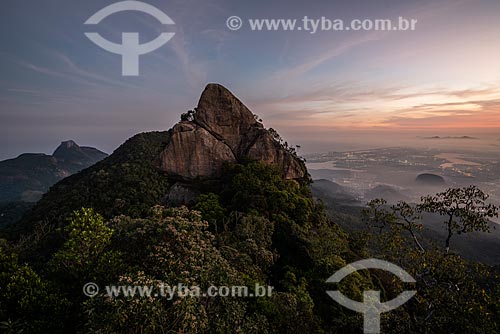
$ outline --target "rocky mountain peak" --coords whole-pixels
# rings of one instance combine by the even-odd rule
[[[277,165],[283,172],[283,176],[288,179],[299,179],[305,177],[307,173],[303,162],[289,149],[276,139],[276,135],[267,130],[254,114],[235,96],[228,89],[218,84],[208,84],[201,95],[197,108],[172,128],[170,142],[161,154],[160,159],[160,165],[161,169],[172,175],[187,179],[198,177],[216,177],[220,175],[222,165],[226,162],[235,163],[250,159]]]
[[[68,152],[68,151],[72,151],[80,149],[80,146],[75,142],[72,140],[66,140],[68,141],[64,141],[57,147],[52,156],[56,158],[65,158]]]
[[[257,121],[255,115],[237,98],[228,90],[220,84],[209,84],[202,93],[194,117],[194,122],[201,126],[229,145],[234,153],[238,150],[242,136],[249,132],[253,128],[263,128],[262,124]]]
[[[54,152],[52,156],[61,162],[78,165],[90,165],[105,158],[108,155],[96,149],[91,147],[79,146],[75,141],[71,140],[67,140],[62,142],[57,148]]]
[[[0,161],[0,202],[19,201],[36,202],[44,192],[60,180],[81,170],[89,167],[107,157],[107,154],[91,147],[81,147],[72,140],[68,140],[61,143],[55,150],[53,156],[41,153],[24,153],[14,159]]]
[[[69,140],[61,142],[60,146],[59,147],[71,148],[74,147],[79,147],[79,146],[75,141],[71,140]]]

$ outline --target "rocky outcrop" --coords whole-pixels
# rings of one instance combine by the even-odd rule
[[[182,183],[178,182],[171,187],[162,202],[167,206],[171,207],[175,207],[183,205],[191,205],[195,203],[198,196],[199,196],[200,192],[194,188],[187,184]]]
[[[242,147],[242,142],[246,140],[249,134],[257,129],[262,129],[263,125],[257,121],[253,113],[227,89],[220,85],[216,84],[208,84],[200,98],[194,117],[194,122],[206,129],[231,148],[231,150],[237,154]]]
[[[295,179],[305,177],[305,172],[303,164],[293,155],[284,149],[279,142],[274,139],[269,132],[266,131],[259,134],[253,144],[249,146],[245,155],[249,159],[261,161],[270,164],[278,165],[282,169],[283,175],[286,179]]]
[[[190,120],[181,121],[171,129],[171,140],[160,156],[160,168],[171,175],[187,179],[199,177],[219,177],[224,162],[235,163],[249,160],[256,160],[275,165],[282,170],[284,179],[300,179],[306,177],[307,173],[304,163],[280,143],[273,136],[247,107],[227,89],[218,84],[208,84],[201,96],[198,105]]]
[[[171,140],[166,148],[161,154],[161,168],[171,174],[181,176],[185,178],[194,178],[198,176],[218,176],[224,162],[235,162],[237,161],[233,153],[229,147],[202,127],[190,122],[179,122],[172,130]]]

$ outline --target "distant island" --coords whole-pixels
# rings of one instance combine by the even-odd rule
[[[469,136],[432,136],[430,137],[420,137],[418,138],[425,139],[459,139],[472,140],[476,140],[480,138]]]
[[[422,173],[417,176],[415,180],[418,184],[426,185],[439,186],[445,185],[446,183],[443,177],[434,174],[428,173]]]

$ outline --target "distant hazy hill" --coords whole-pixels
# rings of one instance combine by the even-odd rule
[[[334,182],[324,179],[320,179],[318,180],[314,180],[311,186],[311,191],[313,196],[317,198],[326,199],[333,201],[340,205],[359,205],[360,203],[358,199],[349,190],[342,186]]]
[[[395,203],[401,200],[408,201],[409,199],[408,197],[392,187],[385,185],[377,185],[377,186],[365,192],[365,199],[368,201],[377,198],[383,198],[389,203]]]
[[[95,148],[91,147],[81,147],[77,145],[74,141],[70,140],[61,143],[59,147],[53,153],[52,157],[56,158],[59,163],[64,163],[66,168],[72,168],[75,172],[80,170],[82,166],[85,168],[103,159],[109,155]]]
[[[44,193],[54,184],[60,180],[92,165],[105,158],[107,154],[91,147],[80,147],[72,140],[61,143],[52,155],[34,153],[28,153],[22,154],[16,158],[3,161],[0,162],[0,203],[17,201],[30,202],[36,202],[40,197]]]
[[[422,173],[417,176],[415,180],[417,184],[423,185],[434,186],[442,186],[446,184],[444,178],[438,175],[433,174],[429,173]]]

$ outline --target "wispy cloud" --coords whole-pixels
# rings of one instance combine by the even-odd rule
[[[448,126],[458,125],[462,126],[467,118],[471,126],[478,126],[490,116],[489,126],[500,126],[498,121],[500,113],[500,88],[491,86],[458,90],[446,89],[432,89],[420,90],[406,86],[372,86],[361,83],[346,82],[338,84],[300,92],[279,99],[265,99],[254,102],[258,110],[265,110],[270,119],[281,119],[283,123],[290,124],[300,123],[313,125],[330,124],[334,126],[351,126],[362,127],[378,125],[383,126],[406,126],[410,124],[424,124],[425,120],[429,121],[446,119]]]
[[[62,79],[68,82],[80,84],[82,85],[95,87],[97,85],[101,85],[105,84],[105,87],[113,86],[130,87],[134,87],[129,84],[117,80],[113,80],[105,76],[100,75],[84,70],[76,65],[65,55],[56,51],[51,51],[51,53],[55,59],[60,61],[65,66],[55,68],[37,64],[28,61],[17,59],[11,59],[12,62],[18,66],[35,72],[44,75]]]
[[[176,25],[174,29],[175,33],[174,37],[167,43],[165,47],[173,51],[176,57],[177,62],[171,60],[172,59],[160,52],[155,52],[153,53],[155,57],[165,63],[170,63],[174,66],[180,66],[185,80],[191,88],[198,88],[207,81],[208,74],[208,70],[204,62],[198,59],[197,53],[192,51],[193,47],[190,43],[187,35],[184,30],[180,25]],[[165,32],[165,27],[159,26],[150,20],[140,19],[140,22],[151,30],[158,34]],[[179,81],[180,77],[175,79]]]
[[[207,80],[207,70],[202,62],[196,61],[195,57],[189,51],[189,47],[187,42],[183,37],[182,39],[182,34],[177,33],[175,37],[171,40],[170,46],[176,55],[179,61],[186,80],[192,88],[197,88],[204,84]]]
[[[360,45],[376,40],[381,37],[384,33],[368,33],[361,36],[345,41],[338,45],[322,53],[314,55],[299,64],[295,66],[288,67],[285,69],[280,70],[272,74],[266,81],[272,84],[291,82],[297,81],[304,74],[316,68],[322,64],[339,56]]]
[[[92,71],[86,70],[79,66],[67,55],[59,51],[55,50],[47,50],[48,53],[54,58],[60,61],[65,65],[62,67],[66,73],[77,76],[81,79],[88,79],[90,84],[95,85],[97,81],[97,83],[106,84],[115,86],[130,87],[135,87],[130,84],[123,81],[110,79],[110,77],[104,75],[98,74]]]

